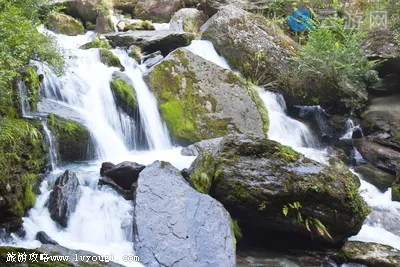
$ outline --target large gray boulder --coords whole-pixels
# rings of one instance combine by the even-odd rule
[[[219,137],[219,138],[204,140],[185,147],[181,150],[181,154],[185,156],[197,156],[206,151],[207,150],[213,152],[213,150],[217,148],[220,143],[223,139],[223,137]]]
[[[146,167],[140,174],[136,196],[134,220],[135,230],[135,250],[142,264],[148,267],[159,267],[163,266],[174,267],[200,266],[219,267],[235,267],[235,255],[234,238],[229,214],[219,202],[207,195],[199,193],[189,186],[180,174],[178,170],[168,163],[158,161]]]
[[[169,22],[173,14],[181,8],[183,7],[183,1],[179,0],[138,0],[138,1],[135,7],[134,14],[134,18],[142,19],[151,20],[155,22]]]
[[[174,31],[181,31],[193,33],[197,33],[199,32],[202,25],[206,22],[207,18],[207,17],[203,11],[198,10],[194,8],[184,8],[176,12],[171,19],[170,24],[170,29]]]
[[[62,175],[58,177],[55,183],[53,190],[50,195],[48,203],[48,206],[51,218],[58,223],[63,227],[67,227],[68,221],[71,214],[75,211],[80,195],[79,185],[79,181],[75,173],[67,170]]]
[[[212,153],[207,151],[197,158],[191,166],[190,175],[190,183],[198,190],[204,193],[208,192],[223,204],[247,234],[259,236],[262,232],[279,233],[280,239],[290,243],[290,240],[320,242],[327,244],[340,243],[348,237],[357,234],[370,210],[358,192],[358,178],[339,160],[332,159],[327,166],[307,158],[291,149],[274,141],[251,135],[228,135],[222,141],[217,149]],[[264,239],[265,243],[276,241]]]
[[[100,0],[68,0],[66,1],[61,1],[66,7],[67,8],[63,11],[67,14],[80,19],[83,23],[90,22],[94,24],[95,24],[98,13],[97,8],[100,3]]]
[[[194,39],[194,35],[189,33],[170,31],[136,31],[132,32],[127,32],[108,34],[103,35],[110,41],[112,46],[125,47],[130,47],[131,45],[135,45],[141,48],[143,53],[153,53],[157,51],[161,51],[164,56],[172,51],[177,48],[189,45],[192,40]]]
[[[245,82],[236,74],[200,57],[185,49],[178,49],[167,56],[163,61],[152,67],[144,78],[157,97],[160,107],[161,114],[172,136],[177,143],[183,145],[191,144],[203,140],[221,137],[234,132],[244,133],[251,132],[263,136],[267,134],[268,128],[268,116],[267,111],[255,88]]]

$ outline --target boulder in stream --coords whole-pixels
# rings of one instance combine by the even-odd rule
[[[176,50],[167,56],[164,60],[152,67],[144,78],[148,85],[154,92],[160,105],[160,112],[175,142],[181,145],[186,145],[203,140],[221,137],[234,132],[244,133],[252,132],[262,136],[267,135],[269,120],[267,110],[262,101],[256,88],[247,83],[236,74],[196,55],[185,48]]]
[[[58,177],[55,183],[53,190],[50,195],[48,203],[48,206],[51,218],[58,223],[63,227],[67,227],[68,221],[71,214],[75,211],[80,195],[79,185],[79,181],[75,173],[67,170],[62,175]]]
[[[138,181],[139,174],[146,166],[133,162],[125,161],[116,165],[112,165],[107,162],[102,164],[102,168],[101,171],[102,175],[109,178],[113,181],[124,190],[131,190],[132,184]]]
[[[191,166],[190,175],[190,183],[201,192],[209,193],[223,204],[245,233],[258,237],[265,232],[279,234],[279,238],[284,244],[289,245],[290,241],[321,242],[327,245],[340,243],[348,237],[358,233],[370,209],[358,192],[358,178],[339,160],[331,159],[327,165],[316,162],[293,150],[274,141],[251,135],[236,135],[227,135],[212,153],[207,151],[198,157]],[[268,238],[262,241],[268,244]]]
[[[340,253],[335,256],[339,263],[354,262],[354,263],[363,264],[369,267],[396,267],[400,266],[400,251],[391,247],[386,245],[369,242],[348,241],[341,249]]]
[[[40,241],[43,244],[45,244],[58,245],[58,242],[57,242],[47,235],[44,231],[41,231],[36,234],[36,240]]]
[[[189,266],[230,267],[236,266],[235,257],[234,237],[229,214],[219,202],[207,195],[196,192],[183,178],[178,170],[168,163],[157,161],[147,167],[140,173],[139,177],[135,203],[134,224],[135,250],[142,264],[148,267],[159,267],[164,266],[185,267]]]
[[[176,31],[182,31],[187,32],[196,33],[200,32],[200,29],[202,25],[206,22],[207,18],[207,17],[203,11],[198,10],[194,8],[184,8],[177,11],[171,19],[170,24],[170,29]]]
[[[183,1],[179,0],[138,0],[134,10],[134,18],[150,20],[161,23],[164,22],[168,22],[174,13],[183,7]]]
[[[179,47],[188,46],[193,39],[194,39],[194,35],[190,33],[170,31],[141,31],[127,32],[107,34],[104,35],[110,42],[112,46],[117,47],[129,47],[133,45],[139,46],[142,50],[143,53],[152,53],[157,51],[161,51],[164,56]]]
[[[47,18],[47,25],[48,29],[56,33],[64,34],[72,36],[82,34],[84,33],[84,28],[81,22],[78,20],[68,15],[62,13],[56,12],[50,12]]]

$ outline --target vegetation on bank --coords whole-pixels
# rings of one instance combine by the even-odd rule
[[[50,36],[40,33],[37,29],[41,22],[38,17],[39,0],[18,0],[14,1],[8,0],[4,0],[0,2],[0,93],[0,116],[16,117],[17,113],[14,104],[15,95],[13,93],[13,89],[16,79],[21,77],[20,71],[28,64],[30,60],[38,60],[46,62],[55,67],[60,71],[61,70],[62,60],[54,43]]]

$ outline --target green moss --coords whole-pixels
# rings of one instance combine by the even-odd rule
[[[134,45],[131,50],[128,54],[130,57],[134,59],[139,63],[141,62],[142,52],[140,47],[135,45]]]
[[[396,183],[394,185],[393,183],[392,190],[392,201],[399,201],[400,203],[400,185]]]
[[[189,61],[182,50],[177,50],[172,53],[177,59],[164,61],[156,65],[153,69],[149,77],[151,85],[160,103],[161,114],[175,140],[182,144],[192,143],[202,140],[225,136],[228,132],[229,120],[215,117],[209,115],[210,111],[205,108],[207,102],[211,103],[214,110],[217,104],[216,100],[209,95],[198,96],[199,89],[196,86],[196,74],[190,70]]]
[[[4,203],[0,207],[4,210],[8,217],[18,219],[24,215],[25,211],[33,206],[35,201],[35,196],[31,189],[39,184],[39,175],[43,170],[47,162],[47,155],[44,145],[43,137],[39,130],[29,123],[23,120],[2,118],[0,121],[0,194],[4,199]]]
[[[62,13],[56,12],[50,12],[47,19],[47,26],[49,29],[58,33],[69,35],[76,35],[80,34],[84,32],[84,28],[81,22],[78,20],[68,15]]]
[[[163,161],[161,161],[160,167],[163,169],[169,165],[170,165],[170,163]]]
[[[118,78],[110,82],[110,86],[112,90],[115,97],[118,98],[117,101],[118,102],[124,106],[126,106],[125,110],[127,108],[136,109],[138,106],[138,101],[137,103],[136,93],[133,87],[126,82],[122,79]]]
[[[108,40],[99,40],[97,39],[93,41],[83,45],[79,48],[84,49],[98,48],[109,49],[111,47]]]
[[[48,125],[50,129],[55,136],[58,142],[58,152],[59,156],[63,162],[69,162],[85,160],[89,159],[91,139],[89,131],[87,129],[76,122],[64,119],[52,114],[48,114]]]
[[[122,70],[124,69],[118,57],[113,54],[110,50],[103,48],[100,51],[100,59],[103,64],[107,65],[107,66],[120,68]]]
[[[198,191],[207,195],[210,189],[214,178],[215,170],[215,162],[213,157],[210,152],[211,151],[206,150],[201,156],[201,163],[197,166],[196,171],[192,174],[190,176],[190,184]]]
[[[40,86],[41,84],[39,75],[36,72],[35,67],[31,66],[27,66],[29,67],[26,67],[26,71],[23,75],[23,80],[28,90],[28,96],[27,94],[29,104],[32,110],[33,111],[37,111],[37,105],[40,100],[39,91]]]

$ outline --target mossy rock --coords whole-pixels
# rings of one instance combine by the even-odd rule
[[[121,77],[117,75],[116,76],[114,75],[115,78],[110,82],[110,87],[111,89],[117,105],[119,107],[125,112],[133,117],[137,114],[138,104],[135,89],[125,80]]]
[[[109,43],[109,41],[105,40],[101,40],[97,39],[93,41],[88,43],[81,46],[80,49],[84,49],[99,48],[110,49],[111,47]]]
[[[392,186],[392,201],[396,201],[400,202],[400,171],[397,171],[396,179]]]
[[[42,173],[46,171],[48,162],[47,151],[47,147],[41,132],[43,130],[40,122],[35,120],[28,121],[17,119],[2,118],[0,121],[0,195],[2,198],[0,205],[0,225],[4,223],[11,222],[11,227],[17,227],[21,222],[21,218],[27,210],[33,206],[35,202],[35,197],[33,190],[39,185]]]
[[[370,209],[358,192],[359,184],[358,179],[340,160],[331,159],[328,166],[316,162],[293,150],[274,141],[251,135],[235,135],[227,135],[212,153],[208,152],[202,153],[194,162],[190,168],[190,184],[200,192],[207,192],[223,204],[233,217],[240,221],[242,229],[246,228],[246,233],[257,234],[270,231],[282,233],[282,238],[303,240],[307,242],[321,242],[325,244],[338,244],[348,237],[358,233]]]
[[[391,187],[393,183],[395,180],[395,176],[392,174],[386,172],[375,167],[371,164],[363,164],[365,165],[360,165],[355,167],[355,171],[361,175],[363,179],[370,183],[374,185],[379,189],[384,192],[385,191],[390,187]]]
[[[143,30],[155,30],[155,28],[152,22],[153,21],[147,20],[138,20],[134,22],[125,27],[124,30],[125,31],[132,30],[130,31]]]
[[[74,36],[74,35],[78,35],[84,33],[84,28],[82,22],[68,15],[62,13],[56,12],[50,12],[47,18],[47,27],[52,31],[63,34]]]
[[[57,149],[58,155],[62,162],[67,162],[82,161],[91,159],[93,146],[91,137],[90,133],[88,129],[76,122],[70,120],[64,119],[58,116],[53,114],[48,114],[48,125],[50,129],[55,136],[57,141]]]
[[[139,63],[141,62],[142,55],[142,51],[140,47],[135,45],[134,45],[132,46],[131,46],[129,50],[130,50],[128,54],[130,57],[134,59]]]
[[[109,49],[102,48],[101,50],[100,48],[100,59],[102,63],[110,67],[116,67],[123,71],[124,69],[118,57],[112,53]]]
[[[239,132],[243,133],[252,132],[263,136],[267,134],[268,128],[268,115],[266,109],[254,87],[245,83],[232,72],[210,62],[184,49],[178,49],[173,52],[165,59],[151,68],[145,79],[154,92],[160,104],[160,112],[170,132],[178,144],[187,145],[202,140],[215,138],[224,136],[230,133]],[[242,118],[245,113],[247,118]]]
[[[344,244],[345,245],[341,248],[340,252],[333,256],[337,261],[338,263],[342,263],[351,262],[365,265],[369,267],[400,267],[400,251],[389,246],[381,244],[370,242],[349,241]]]

